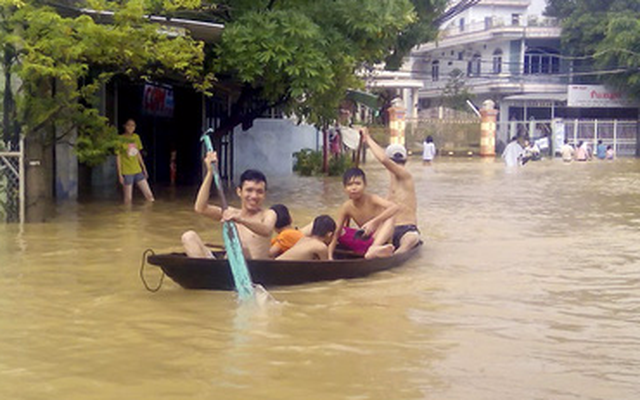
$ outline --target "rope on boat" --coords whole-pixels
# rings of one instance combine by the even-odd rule
[[[141,279],[146,289],[151,292],[157,292],[162,286],[165,274],[163,270],[157,287],[153,288],[149,286],[144,277],[144,270],[146,263],[148,255],[155,255],[155,253],[150,247],[143,252],[142,256],[141,265],[139,273]]]

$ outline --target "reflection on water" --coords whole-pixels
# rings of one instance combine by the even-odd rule
[[[381,273],[366,279],[270,289],[279,303],[262,309],[247,309],[239,305],[231,292],[185,291],[167,279],[158,294],[145,291],[138,277],[140,255],[146,247],[161,251],[177,250],[181,232],[194,228],[208,241],[221,243],[219,227],[191,212],[195,188],[158,191],[158,203],[124,208],[117,198],[99,198],[76,205],[63,205],[54,223],[23,226],[0,225],[0,398],[7,399],[178,399],[504,399],[637,399],[640,392],[640,257],[637,244],[640,221],[640,160],[565,165],[549,161],[531,163],[518,171],[506,171],[502,164],[476,160],[440,160],[432,166],[410,165],[417,182],[421,228],[428,241],[420,258],[397,270]],[[270,182],[269,204],[280,202],[290,205],[296,224],[303,225],[320,213],[333,213],[343,197],[338,179],[295,178]],[[370,190],[385,191],[388,179],[378,165],[368,164]],[[145,273],[152,286],[160,276],[153,268]]]

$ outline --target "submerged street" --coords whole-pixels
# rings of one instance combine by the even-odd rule
[[[558,160],[534,161],[519,169],[507,170],[500,160],[437,158],[433,165],[425,167],[416,159],[407,164],[416,181],[421,232],[426,241],[420,257],[399,268],[363,279],[269,289],[280,304],[257,310],[239,306],[233,292],[187,291],[166,278],[159,293],[149,293],[138,276],[142,251],[151,247],[156,253],[180,250],[180,234],[193,228],[207,241],[221,244],[220,226],[193,213],[194,188],[155,188],[156,204],[143,204],[139,191],[131,208],[123,207],[119,194],[95,195],[76,204],[60,204],[55,221],[45,224],[0,224],[0,398],[7,399],[282,399],[414,399],[453,400],[572,399],[633,400],[640,394],[640,256],[638,241],[640,222],[640,159],[565,164]],[[266,204],[285,203],[291,211],[295,225],[302,226],[321,213],[335,214],[344,198],[340,178],[293,178],[270,180]],[[386,195],[388,176],[371,157],[365,167],[370,191]],[[149,265],[144,275],[152,287],[161,275]]]

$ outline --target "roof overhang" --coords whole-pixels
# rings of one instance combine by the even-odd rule
[[[168,29],[165,31],[169,35],[180,35],[182,30],[188,31],[193,38],[204,41],[209,43],[219,41],[224,29],[224,25],[210,22],[195,20],[152,15],[144,16],[151,22],[156,23]],[[68,15],[88,15],[98,22],[109,23],[113,21],[115,12],[65,6],[56,4],[55,7],[59,10]]]
[[[362,104],[372,109],[376,110],[381,107],[381,102],[379,96],[370,93],[357,90],[348,90],[347,93],[346,98],[358,103]]]
[[[503,100],[508,101],[545,101],[566,102],[568,97],[566,92],[564,93],[529,93],[513,95],[504,97]]]

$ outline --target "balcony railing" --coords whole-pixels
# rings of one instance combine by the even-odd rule
[[[454,25],[441,31],[439,35],[440,39],[450,38],[462,35],[484,31],[499,30],[504,30],[508,28],[520,28],[522,29],[526,27],[531,28],[556,28],[560,27],[559,21],[555,18],[532,16],[527,17],[526,22],[520,19],[516,22],[511,19],[502,17],[489,17],[482,21],[473,22],[463,25]]]
[[[565,74],[551,75],[553,74],[536,74],[532,75],[528,74],[511,75],[507,76],[493,75],[489,73],[480,76],[471,76],[465,78],[465,86],[472,90],[481,87],[487,88],[488,87],[493,88],[508,87],[526,84],[553,85],[565,85],[569,83],[569,77]],[[421,92],[427,92],[440,91],[444,89],[448,82],[447,77],[440,77],[439,81],[424,80],[424,86]]]

